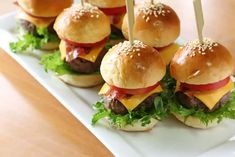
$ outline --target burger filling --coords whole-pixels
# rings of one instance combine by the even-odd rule
[[[88,74],[99,73],[99,70],[102,59],[108,50],[106,47],[109,42],[107,42],[107,38],[106,38],[101,41],[97,43],[93,44],[84,44],[74,43],[66,40],[62,40],[59,47],[60,47],[60,52],[56,52],[52,54],[46,54],[42,57],[41,62],[44,66],[46,70],[50,70],[55,72],[59,75],[70,74]]]
[[[114,99],[107,97],[103,97],[103,99],[105,106],[106,109],[110,109],[113,113],[123,115],[128,114],[128,110],[126,108],[118,99]],[[157,93],[155,93],[153,94],[148,97],[135,108],[134,107],[133,111],[138,111],[136,110],[142,109],[147,111],[149,110],[153,110],[154,108],[154,102],[155,96],[156,98],[159,94]]]
[[[10,47],[13,52],[21,53],[24,52],[30,48],[35,49],[40,49],[45,45],[50,42],[57,43],[59,43],[59,39],[56,33],[53,28],[54,21],[53,23],[53,21],[47,26],[37,26],[33,23],[25,19],[19,19],[18,22],[18,31],[20,36],[17,42],[10,43]]]
[[[160,120],[167,117],[168,113],[167,107],[164,105],[162,95],[162,89],[160,85],[159,85],[152,90],[145,93],[133,95],[134,94],[118,93],[121,91],[114,91],[110,92],[111,87],[109,85],[105,84],[99,93],[102,95],[102,99],[103,100],[94,105],[97,112],[93,117],[92,121],[93,125],[103,118],[108,118],[114,127],[121,128],[127,125],[132,125],[136,122],[141,122],[142,126],[144,126],[151,123],[151,118],[155,119]],[[139,93],[136,89],[135,91]]]
[[[184,116],[186,121],[188,116],[192,116],[198,118],[206,125],[211,122],[215,120],[219,122],[224,118],[235,119],[235,98],[234,85],[228,76],[228,83],[225,79],[216,83],[205,85],[186,85],[192,90],[187,89],[186,90],[184,86],[180,86],[177,82],[176,89],[176,93],[172,92],[173,99],[169,100],[170,108],[171,112]],[[223,83],[226,82],[226,84],[221,87],[221,83]],[[200,90],[195,92],[195,89]],[[207,90],[210,89],[212,90]]]
[[[206,112],[212,112],[218,109],[223,105],[229,101],[229,99],[231,92],[229,92],[222,96],[222,98],[216,103],[212,109],[209,109],[201,100],[197,98],[192,95],[186,94],[184,92],[180,91],[175,93],[176,95],[177,100],[185,107],[189,109],[192,108],[198,109]]]

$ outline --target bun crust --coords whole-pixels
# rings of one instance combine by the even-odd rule
[[[152,121],[148,124],[144,126],[142,126],[140,121],[135,122],[133,125],[126,125],[125,127],[119,128],[117,129],[129,132],[136,132],[149,131],[155,127],[155,126],[158,122],[158,120],[151,118],[150,121]],[[111,123],[110,125],[112,126]]]
[[[125,2],[125,0],[86,0],[87,2],[91,4],[100,8],[112,8],[121,7],[126,5]]]
[[[124,42],[119,44],[110,49],[103,59],[101,66],[101,74],[105,81],[109,84],[120,88],[131,89],[146,88],[154,85],[158,82],[164,77],[166,70],[166,66],[162,58],[157,50],[147,45],[146,45],[139,41],[134,41],[134,45],[131,46],[129,41]]]
[[[44,50],[48,51],[51,50],[56,50],[59,46],[59,42],[50,42],[46,43],[45,45],[43,45],[41,49]]]
[[[135,9],[135,22],[133,32],[134,30],[134,38],[141,41],[150,46],[158,48],[167,46],[174,42],[178,37],[180,33],[180,21],[177,15],[173,9],[166,5],[162,4],[166,13],[165,14],[157,15],[153,13],[149,15],[150,14],[146,15],[146,10],[150,10],[152,9],[148,9],[148,5],[143,8],[139,6],[138,5]],[[127,14],[124,18],[124,19],[122,27],[122,31],[126,39],[128,39],[128,21]]]
[[[194,128],[202,129],[206,129],[214,127],[218,125],[217,120],[215,120],[211,122],[210,122],[208,123],[210,124],[206,125],[200,121],[200,119],[190,116],[189,116],[185,122],[184,117],[174,113],[172,114],[180,121],[186,125]]]
[[[55,17],[66,8],[71,6],[73,2],[73,0],[37,0],[17,0],[18,3],[21,8],[28,13],[35,16],[40,17]]]
[[[225,47],[218,43],[212,42],[212,41],[208,39],[205,43],[206,44],[210,44],[214,45],[210,48],[209,46],[205,51],[200,51],[198,47],[194,48],[198,43],[200,41],[195,41],[187,44],[182,48],[178,50],[172,60],[170,66],[171,75],[178,81],[183,82],[181,83],[196,84],[194,85],[201,84],[205,84],[214,83],[224,79],[231,75],[232,75],[233,71],[234,65],[231,54],[229,52]]]
[[[74,42],[81,43],[95,43],[100,41],[107,37],[110,33],[111,31],[109,18],[101,11],[98,8],[86,3],[84,8],[79,4],[71,7],[63,11],[57,18],[54,25],[54,28],[59,36],[60,37]]]
[[[70,75],[66,74],[66,75],[59,76],[60,79],[66,83],[70,85],[72,85],[76,87],[80,87],[85,88],[94,87],[103,83],[104,83],[104,82],[100,74],[96,74],[82,75]]]
[[[25,20],[30,22],[35,25],[35,26],[40,27],[46,28],[47,27],[53,22],[54,22],[55,18],[54,17],[50,18],[39,18],[33,17],[29,15],[23,11],[21,10],[16,16],[16,18]]]

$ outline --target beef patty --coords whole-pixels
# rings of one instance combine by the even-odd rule
[[[101,62],[103,58],[106,53],[106,51],[104,48],[99,55],[94,63],[83,59],[78,57],[69,62],[67,62],[68,64],[71,68],[73,70],[80,73],[84,73],[86,74],[93,73],[99,71],[99,70],[101,63]]]
[[[119,114],[124,115],[128,113],[128,111],[125,107],[119,100],[106,97],[104,97],[104,99],[105,107],[109,109],[116,114]],[[157,95],[158,97],[158,94],[156,93],[154,94],[153,94],[147,98],[134,109],[135,111],[140,109],[143,108],[146,110],[149,110],[154,108],[154,100]]]
[[[36,30],[37,32],[37,27],[32,23],[26,20],[20,19],[19,22],[20,25],[25,31],[30,33],[31,34],[37,35],[35,34],[37,34]],[[52,22],[47,28],[49,33],[53,33],[56,34],[55,30],[53,28],[54,22]]]
[[[207,106],[202,102],[200,100],[193,96],[186,95],[184,92],[180,91],[178,92],[176,92],[176,97],[179,102],[185,107],[188,108],[192,108],[201,109],[205,111],[212,112],[216,110],[221,106],[227,102],[229,100],[230,92],[226,93],[216,104],[212,110],[209,110]]]

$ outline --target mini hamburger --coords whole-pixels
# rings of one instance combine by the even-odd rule
[[[160,120],[166,116],[167,112],[166,108],[165,108],[161,99],[161,95],[162,89],[159,82],[165,74],[166,70],[166,66],[158,51],[155,49],[135,39],[133,46],[127,41],[118,44],[111,48],[105,56],[101,64],[101,74],[106,82],[101,89],[99,93],[103,99],[94,106],[97,112],[92,119],[93,124],[97,123],[97,121],[104,118],[108,119],[110,125],[115,128],[127,131],[143,131],[152,129],[156,124]]]
[[[145,3],[144,5],[137,5],[135,8],[135,22],[133,30],[134,34],[134,38],[143,42],[148,45],[152,46],[158,50],[165,61],[168,65],[175,52],[178,50],[179,46],[178,44],[174,43],[175,41],[178,37],[180,33],[180,21],[176,13],[171,7],[164,4],[158,2],[153,4],[149,3]],[[128,21],[127,14],[124,18],[122,28],[123,35],[124,35],[127,40],[128,38]]]
[[[201,128],[205,129],[216,125],[224,119],[230,118],[231,119],[235,119],[235,98],[234,85],[231,79],[231,75],[233,71],[234,65],[231,54],[229,52],[225,47],[220,44],[209,39],[204,39],[202,44],[197,40],[188,43],[177,52],[173,58],[170,65],[170,71],[172,76],[177,80],[177,84],[175,94],[176,100],[171,102],[171,111],[175,116],[178,119],[187,125],[196,128]]]
[[[125,0],[85,0],[89,3],[95,6],[96,6],[108,16],[109,16],[111,24],[112,24],[112,31],[111,38],[114,39],[124,39],[124,38],[121,31],[122,24],[124,16],[126,13],[126,7]]]
[[[59,43],[59,39],[54,30],[53,31],[53,26],[55,19],[59,14],[61,12],[66,8],[71,6],[73,2],[73,0],[57,0],[56,2],[53,0],[17,0],[16,3],[19,6],[20,10],[16,17],[18,21],[18,28],[19,38],[17,42],[9,44],[13,52],[23,52],[27,50],[28,50],[28,48],[36,49],[51,50],[58,48]]]
[[[42,58],[41,62],[45,67],[45,69],[55,71],[63,81],[69,84],[80,87],[90,87],[95,86],[103,82],[103,80],[99,72],[101,61],[106,52],[105,46],[111,31],[109,18],[101,11],[98,8],[87,3],[85,3],[83,7],[81,4],[74,5],[70,8],[64,10],[57,18],[54,25],[54,28],[61,40],[59,48],[60,48],[60,52],[55,52],[54,54],[50,54],[46,55]]]

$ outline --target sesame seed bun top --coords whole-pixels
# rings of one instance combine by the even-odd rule
[[[167,46],[174,42],[178,37],[180,33],[180,21],[177,15],[174,10],[170,7],[164,4],[160,3],[156,3],[153,5],[149,3],[144,4],[146,5],[140,6],[142,5],[137,5],[135,8],[135,22],[133,31],[134,33],[134,38],[141,41],[150,46],[158,48]],[[128,19],[127,14],[124,18],[122,27],[122,31],[126,39],[127,37],[128,40]]]
[[[98,42],[102,40],[110,35],[111,29],[109,18],[101,11],[98,8],[87,3],[85,3],[84,6],[77,4],[69,8],[64,10],[57,18],[54,25],[54,28],[57,33],[62,39],[66,39],[77,43],[94,43]]]
[[[17,0],[18,3],[21,8],[26,12],[34,16],[39,17],[55,17],[66,8],[71,6],[73,2],[73,0],[37,0]]]
[[[193,84],[197,85],[198,84],[206,84],[213,83],[217,82],[226,78],[232,74],[234,68],[234,64],[230,52],[222,45],[209,39],[204,39],[203,44],[200,44],[199,40],[192,41],[188,43],[183,47],[178,50],[172,60],[170,66],[171,75],[177,80],[183,83]]]
[[[105,56],[101,64],[101,74],[105,81],[109,84],[120,88],[131,89],[146,88],[154,85],[158,82],[164,77],[166,70],[166,66],[162,58],[157,50],[147,45],[142,42],[135,40],[132,46],[129,41],[127,41],[118,44],[111,48]]]

